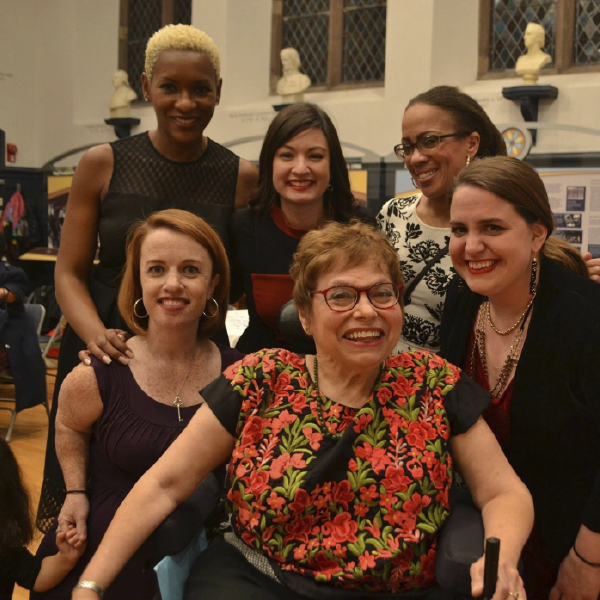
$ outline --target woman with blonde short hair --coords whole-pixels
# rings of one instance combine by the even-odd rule
[[[61,382],[79,362],[78,352],[86,350],[103,362],[118,361],[124,364],[135,355],[126,341],[126,326],[117,307],[117,293],[125,258],[125,236],[131,224],[158,210],[179,208],[201,216],[216,230],[227,246],[226,222],[235,209],[245,205],[256,184],[257,172],[255,167],[207,137],[204,133],[220,100],[222,83],[218,48],[207,34],[189,25],[168,25],[154,34],[147,44],[145,68],[142,79],[144,97],[153,107],[158,125],[153,130],[88,150],[81,159],[74,176],[68,202],[55,276],[57,298],[69,324],[62,342],[48,440],[42,497],[38,514],[38,527],[45,531],[56,515],[64,499],[64,484],[54,449],[54,424]],[[98,265],[93,264],[100,240]]]

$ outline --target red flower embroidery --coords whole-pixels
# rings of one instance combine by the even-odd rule
[[[302,432],[309,441],[310,447],[314,450],[318,450],[321,445],[320,443],[323,439],[323,435],[319,432],[314,429],[309,427],[302,428]]]
[[[373,483],[368,487],[364,486],[360,488],[360,499],[365,502],[370,502],[374,500],[378,497],[377,487]]]
[[[253,445],[263,439],[263,430],[269,426],[269,422],[261,417],[257,416],[250,416],[246,421],[241,437],[241,443],[244,445]]]
[[[368,551],[365,554],[358,557],[359,567],[364,570],[375,568],[376,564],[375,559]]]
[[[298,514],[303,513],[308,506],[310,506],[311,500],[310,496],[308,494],[304,489],[301,488],[296,491],[293,501],[289,503],[290,508],[294,514]]]
[[[306,396],[304,392],[299,392],[290,396],[289,400],[292,405],[294,412],[299,413],[303,412],[307,406],[307,400]]]
[[[296,421],[298,417],[296,414],[291,414],[287,409],[278,414],[281,415],[271,421],[271,429],[273,434],[278,434],[284,429],[290,426]]]
[[[256,496],[260,496],[264,490],[268,488],[269,476],[266,470],[262,470],[260,471],[253,471],[250,476],[246,478],[246,487],[247,493],[253,494]]]
[[[374,448],[366,441],[363,446],[356,448],[356,455],[360,458],[367,460],[371,465],[374,472],[378,473],[384,469],[391,461],[384,448],[376,447]]]
[[[408,470],[410,471],[412,475],[415,480],[421,480],[423,477],[423,468],[419,460],[415,458],[411,459],[406,465]]]
[[[272,389],[274,393],[277,398],[287,398],[289,395],[289,391],[294,389],[291,383],[290,373],[284,372],[280,373],[276,380],[275,384]]]
[[[291,455],[287,452],[273,460],[270,472],[271,477],[274,479],[278,479],[282,477],[284,472],[290,467],[301,469],[305,467],[306,463],[300,454]]]
[[[405,501],[402,508],[407,513],[416,515],[422,511],[424,507],[425,508],[430,505],[431,501],[431,497],[426,495],[422,496],[419,493],[415,492],[412,496],[410,500]]]
[[[386,477],[381,482],[388,493],[394,494],[398,492],[406,492],[412,480],[404,474],[404,470],[400,467],[389,466],[386,470]]]
[[[282,509],[286,504],[286,499],[278,495],[274,492],[272,492],[266,500],[267,503],[270,508],[277,511]]]
[[[411,396],[413,394],[418,390],[418,387],[414,386],[410,380],[400,374],[397,379],[391,383],[392,389],[399,398]]]

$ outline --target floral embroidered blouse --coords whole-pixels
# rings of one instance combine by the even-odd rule
[[[436,534],[448,516],[448,493],[452,480],[452,460],[448,447],[449,436],[467,432],[490,402],[488,396],[459,369],[432,353],[420,351],[389,356],[367,404],[356,410],[323,398],[322,424],[317,411],[317,394],[303,356],[279,348],[250,354],[227,369],[223,375],[201,392],[215,415],[236,440],[229,470],[231,486],[228,498],[235,532],[248,546],[268,559],[278,577],[293,588],[293,574],[342,587],[374,592],[400,592],[435,584]],[[323,437],[323,426],[332,433],[344,433],[336,442]]]

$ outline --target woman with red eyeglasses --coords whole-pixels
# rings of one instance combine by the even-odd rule
[[[448,495],[456,465],[482,511],[486,536],[501,537],[499,575],[493,600],[526,599],[516,564],[531,527],[533,516],[530,495],[511,469],[491,431],[480,416],[489,401],[484,391],[452,364],[429,352],[391,354],[402,326],[402,277],[395,250],[371,226],[352,221],[348,224],[332,223],[306,233],[299,244],[291,270],[295,301],[303,327],[314,339],[316,352],[304,355],[281,349],[266,349],[247,355],[201,392],[206,402],[172,446],[142,478],[122,504],[74,592],[73,599],[98,598],[136,548],[215,465],[228,461],[231,485],[228,495],[231,529],[212,540],[196,562],[186,585],[185,598],[297,600],[447,599],[436,584],[435,569],[438,535],[450,512]],[[483,557],[472,566],[472,593],[482,595]]]

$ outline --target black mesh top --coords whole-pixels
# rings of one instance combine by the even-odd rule
[[[114,166],[108,192],[101,203],[99,220],[100,262],[93,270],[90,290],[100,316],[106,326],[117,326],[115,301],[122,268],[125,262],[125,244],[127,232],[132,224],[147,217],[154,212],[171,208],[186,210],[203,218],[216,230],[227,248],[227,222],[234,210],[239,164],[239,157],[229,150],[209,139],[207,148],[199,159],[191,162],[174,162],[161,155],[154,147],[147,132],[111,143],[114,156]]]
[[[164,157],[154,148],[147,132],[111,143],[114,155],[114,167],[109,189],[101,205],[99,227],[100,249],[100,262],[104,267],[121,269],[125,261],[125,241],[127,232],[132,223],[145,218],[153,212],[172,208],[187,210],[205,219],[219,234],[227,246],[227,221],[234,209],[239,163],[239,158],[234,153],[209,139],[206,150],[198,160],[190,162],[175,162]]]
[[[239,159],[234,153],[209,139],[206,150],[197,160],[190,162],[178,162],[169,160],[160,154],[153,145],[147,132],[111,143],[114,155],[114,167],[108,193],[142,195],[161,199],[169,198],[199,203],[232,206],[235,198]]]

